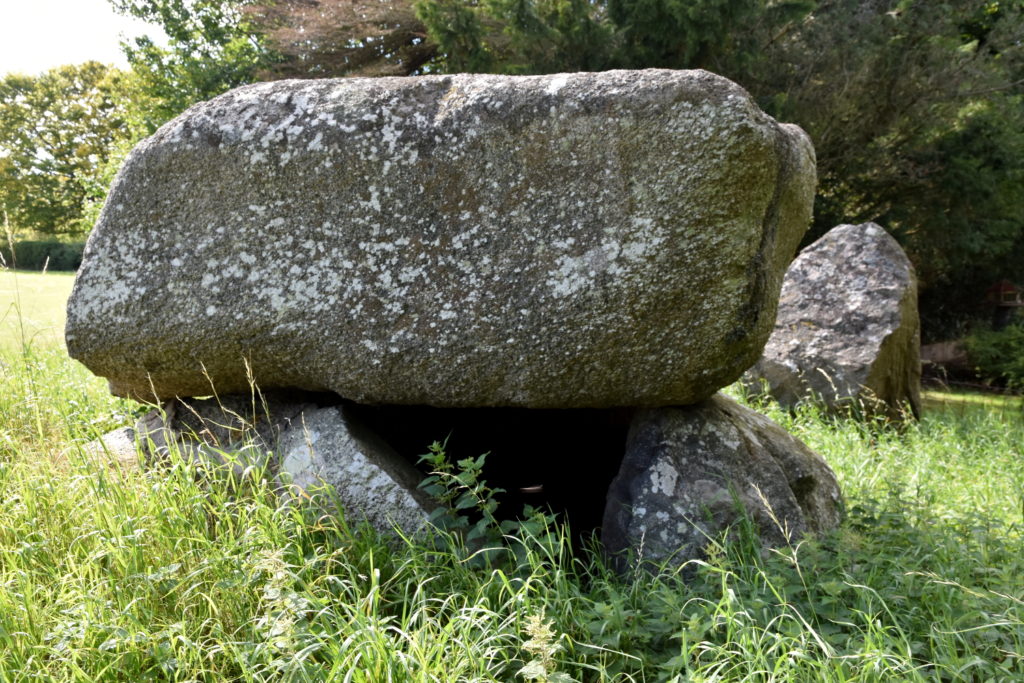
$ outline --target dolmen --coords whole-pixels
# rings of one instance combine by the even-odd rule
[[[836,480],[822,459],[765,419],[716,393],[757,361],[773,328],[782,277],[810,220],[816,178],[813,148],[803,130],[771,120],[738,85],[704,71],[644,70],[514,77],[475,75],[272,82],[243,87],[194,106],[138,145],[119,172],[87,248],[68,306],[68,352],[110,383],[113,394],[161,404],[134,432],[151,452],[224,459],[242,433],[290,497],[304,497],[327,483],[347,515],[409,530],[424,523],[433,504],[417,491],[413,453],[396,453],[404,422],[361,419],[371,409],[538,411],[628,415],[611,489],[586,492],[603,503],[606,544],[618,559],[686,561],[704,553],[704,543],[745,516],[756,522],[767,543],[789,542],[797,533],[825,531],[838,523],[842,504]],[[586,451],[563,455],[574,469],[590,469]],[[273,394],[272,406],[253,397]]]
[[[744,375],[743,382],[753,394],[767,394],[789,409],[808,402],[822,407],[826,412],[899,420],[921,414],[920,325],[917,304],[917,284],[913,266],[895,239],[876,223],[837,226],[802,251],[788,268],[783,284],[775,328],[759,361]]]

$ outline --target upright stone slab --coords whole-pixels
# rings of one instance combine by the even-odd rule
[[[396,526],[409,535],[423,530],[436,503],[417,488],[423,477],[410,462],[403,459],[344,405],[318,407],[309,396],[283,394],[259,396],[230,395],[209,399],[174,399],[142,416],[127,438],[136,438],[153,461],[180,457],[201,464],[216,466],[240,479],[249,468],[255,468],[270,479],[276,492],[291,499],[303,501],[314,500],[328,508],[337,503],[351,523],[366,521],[381,532],[391,532]],[[118,431],[105,436],[106,443],[124,442]]]
[[[912,264],[896,241],[878,224],[840,225],[801,252],[788,269],[782,289],[776,325],[761,360],[745,375],[744,382],[752,392],[767,391],[784,406],[792,407],[802,401],[817,401],[833,412],[852,408],[899,418],[909,410],[916,416],[920,414],[920,324],[918,315],[916,278]]]
[[[276,469],[273,454],[277,449],[282,432],[287,431],[294,421],[301,421],[303,414],[317,409],[300,395],[274,394],[261,395],[229,395],[200,399],[171,399],[140,417],[134,428],[138,440],[151,460],[166,461],[176,456],[195,462],[229,467],[237,477],[250,467]]]
[[[422,475],[409,463],[405,461],[378,436],[362,425],[347,407],[337,406],[307,412],[282,435],[279,448],[279,476],[293,496],[306,497],[330,486],[325,503],[336,498],[350,522],[357,523],[364,520],[380,531],[391,531],[395,526],[410,535],[421,531],[428,523],[431,512],[438,504],[418,488]]]
[[[647,70],[520,77],[473,75],[273,82],[243,87],[190,109],[136,147],[118,176],[89,242],[68,308],[67,343],[70,354],[110,381],[113,393],[145,398],[249,392],[250,378],[265,388],[325,389],[359,402],[452,406],[593,407],[696,402],[733,380],[757,358],[772,326],[782,274],[809,220],[815,181],[813,149],[801,129],[773,121],[735,84],[703,71]]]
[[[822,458],[770,420],[720,394],[697,405],[643,410],[633,420],[621,469],[609,488],[601,539],[621,570],[629,559],[679,565],[705,556],[707,545],[745,518],[750,519],[764,544],[774,546],[796,542],[802,535],[823,533],[837,526],[843,515],[842,497],[834,475]]]

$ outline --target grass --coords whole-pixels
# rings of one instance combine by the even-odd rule
[[[922,399],[927,410],[953,412],[964,417],[979,408],[1011,417],[1024,415],[1024,397],[1012,394],[1001,394],[972,391],[945,391],[931,390],[922,392]]]
[[[394,541],[304,509],[280,505],[254,470],[247,494],[238,495],[183,463],[161,470],[120,467],[82,446],[103,432],[130,422],[139,407],[108,396],[105,384],[65,357],[59,343],[38,335],[32,344],[0,346],[0,681],[489,681],[538,680],[561,681],[1024,681],[1024,420],[980,406],[926,413],[925,420],[900,431],[823,418],[809,409],[792,416],[767,405],[760,408],[824,456],[835,469],[847,496],[848,518],[837,534],[766,553],[742,529],[716,547],[687,584],[671,571],[613,576],[593,551],[573,554],[558,524],[520,531],[505,562],[479,567],[455,541],[441,536]]]
[[[65,316],[65,303],[70,293],[74,278],[74,273],[45,273],[0,269],[0,349],[18,348],[25,342],[46,346],[62,341]]]

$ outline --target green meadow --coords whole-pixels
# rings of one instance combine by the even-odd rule
[[[74,279],[74,273],[45,273],[0,269],[0,348],[8,350],[18,348],[25,344],[42,347],[49,347],[56,343],[62,343],[66,301],[70,293]]]
[[[60,333],[71,276],[0,272],[0,682],[13,681],[812,681],[1024,681],[1024,411],[1020,399],[987,400],[930,393],[922,421],[903,428],[824,418],[810,408],[790,415],[769,404],[755,405],[821,454],[834,468],[846,495],[847,518],[837,533],[776,550],[763,549],[742,525],[711,544],[708,559],[680,571],[637,567],[621,578],[609,571],[593,545],[574,549],[560,520],[537,511],[503,535],[492,534],[490,554],[470,551],[456,535],[440,531],[409,539],[385,539],[338,516],[320,516],[311,508],[281,504],[255,469],[241,483],[178,461],[147,468],[83,447],[102,433],[131,423],[146,407],[109,396],[105,383],[65,356]],[[497,509],[498,518],[516,518],[522,511]]]

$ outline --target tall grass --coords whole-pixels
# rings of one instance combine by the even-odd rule
[[[304,508],[279,504],[258,470],[249,470],[247,493],[239,495],[183,462],[161,469],[127,468],[82,445],[109,429],[129,423],[139,407],[109,397],[103,383],[66,358],[58,346],[26,346],[0,354],[0,681],[492,681],[734,681],[1024,680],[1024,452],[1024,422],[1011,413],[939,413],[899,431],[825,419],[809,410],[791,416],[767,405],[760,407],[823,455],[836,470],[847,496],[848,519],[832,537],[765,552],[743,528],[712,548],[708,560],[694,565],[686,583],[671,569],[653,574],[639,567],[624,578],[609,572],[594,548],[573,553],[565,529],[553,524],[506,540],[522,550],[480,569],[454,539],[439,535],[394,541]]]

